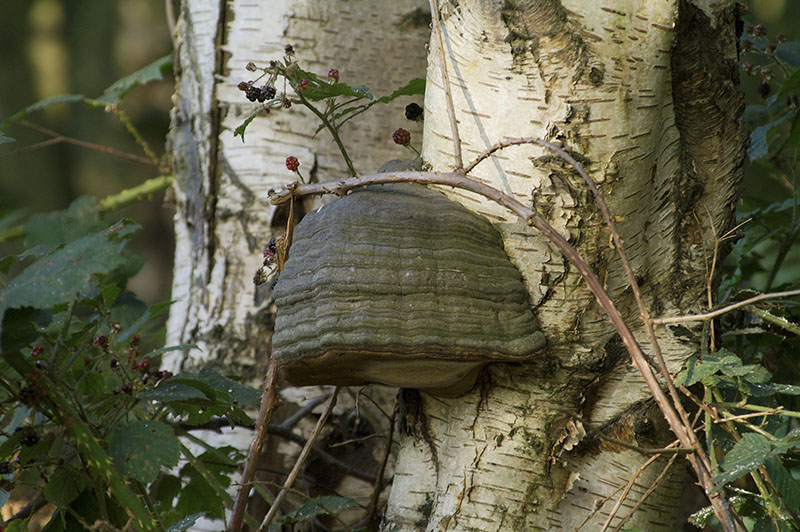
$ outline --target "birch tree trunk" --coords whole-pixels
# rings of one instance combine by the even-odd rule
[[[251,61],[263,67],[283,57],[286,44],[292,44],[303,67],[324,77],[330,68],[338,68],[342,82],[367,85],[376,97],[387,95],[413,78],[424,77],[429,17],[425,0],[396,0],[377,7],[370,0],[270,0],[265,2],[188,0],[182,2],[177,32],[176,74],[177,82],[170,139],[176,182],[176,258],[166,345],[197,344],[200,350],[169,353],[164,362],[168,369],[194,371],[203,366],[215,367],[225,374],[238,374],[255,387],[261,386],[269,354],[273,317],[268,283],[257,289],[252,278],[263,260],[262,252],[272,236],[283,233],[288,213],[269,204],[268,192],[297,180],[285,166],[286,156],[298,157],[303,174],[315,181],[333,180],[349,175],[341,155],[326,130],[314,136],[318,120],[299,106],[257,117],[247,129],[244,143],[232,133],[257,108],[237,88],[237,83],[255,78],[245,67]],[[375,172],[383,162],[403,156],[403,149],[391,142],[391,134],[400,125],[418,135],[421,130],[403,117],[403,106],[410,102],[401,99],[388,106],[377,106],[359,117],[358,123],[343,127],[342,137],[359,172]],[[274,455],[271,466],[288,471],[300,447],[272,438],[266,452]],[[203,434],[205,440],[247,450],[253,431],[243,429],[232,432]],[[284,403],[300,402],[319,395],[320,390],[284,390]]]
[[[446,59],[465,160],[509,137],[536,136],[559,143],[585,166],[608,199],[649,308],[655,317],[695,312],[707,307],[716,282],[709,270],[717,236],[729,228],[743,159],[742,98],[738,91],[734,1],[680,0],[459,0],[440,3]],[[335,180],[346,172],[326,132],[311,138],[317,123],[299,112],[269,114],[248,127],[245,145],[231,132],[251,111],[235,84],[249,78],[244,64],[279,58],[287,41],[296,45],[303,67],[322,73],[335,66],[344,80],[367,84],[377,96],[388,92],[423,72],[428,28],[422,1],[312,0],[259,3],[184,1],[179,29],[178,82],[171,140],[177,180],[176,263],[168,343],[197,343],[203,349],[169,360],[178,369],[213,363],[258,382],[269,348],[269,293],[254,290],[251,279],[280,215],[268,202],[267,192],[295,179],[284,167],[285,156],[295,155],[316,181]],[[400,452],[383,530],[600,530],[627,481],[648,457],[595,436],[596,432],[645,448],[667,445],[672,438],[620,342],[576,272],[545,239],[501,209],[467,193],[448,191],[452,198],[492,220],[503,234],[508,254],[521,271],[548,339],[548,349],[535,364],[490,366],[475,389],[459,398],[443,399],[405,391]],[[572,169],[542,149],[525,146],[505,149],[477,167],[471,174],[537,208],[587,259],[644,345],[635,302],[590,193]],[[651,486],[658,486],[624,526],[652,531],[672,530],[684,465],[680,462],[658,480],[668,458],[662,457],[638,475],[610,525],[616,526]],[[423,155],[436,171],[453,168],[453,145],[439,65],[442,58],[433,39],[428,60]],[[373,111],[344,134],[359,170],[367,173],[400,154],[388,140],[406,101],[391,110]],[[701,329],[686,325],[658,329],[660,343],[672,371],[701,347]]]
[[[717,237],[729,228],[743,160],[742,99],[738,89],[735,3],[680,0],[543,0],[492,2],[471,0],[440,3],[446,61],[465,163],[495,143],[513,137],[535,136],[558,143],[583,164],[607,197],[646,302],[654,316],[694,313],[708,306],[716,284],[709,271]],[[451,197],[492,220],[502,232],[508,254],[522,272],[548,339],[548,351],[535,363],[523,366],[495,365],[486,372],[481,385],[463,397],[443,399],[407,392],[407,418],[384,530],[600,530],[629,480],[635,479],[611,525],[616,527],[651,486],[658,486],[624,526],[653,532],[672,530],[685,466],[673,467],[659,480],[668,458],[662,457],[637,476],[633,472],[649,457],[594,436],[572,412],[606,435],[640,447],[660,447],[674,440],[650,400],[646,386],[579,275],[543,237],[499,207],[469,193],[451,192]],[[477,166],[472,175],[537,208],[591,263],[648,353],[632,293],[590,193],[574,171],[541,147],[510,147]],[[441,60],[435,37],[431,39],[427,81],[423,158],[437,170],[452,169],[454,149],[439,64]],[[701,329],[695,325],[661,328],[656,332],[671,371],[677,371],[684,360],[701,348]]]

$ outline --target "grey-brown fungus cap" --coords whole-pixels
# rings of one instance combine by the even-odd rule
[[[415,388],[442,395],[458,395],[472,387],[479,369],[488,362],[517,362],[529,360],[545,343],[520,274],[508,258],[498,231],[484,218],[445,197],[442,193],[420,185],[395,184],[364,187],[307,215],[295,229],[290,254],[273,293],[277,311],[273,346],[275,359],[292,385],[381,383],[401,387]]]

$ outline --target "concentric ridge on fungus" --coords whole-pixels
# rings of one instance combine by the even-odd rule
[[[396,386],[417,388],[444,395],[456,395],[470,389],[481,366],[489,362],[528,361],[545,343],[520,275],[507,257],[500,235],[489,222],[436,191],[417,184],[370,185],[308,214],[295,229],[289,256],[273,294],[278,311],[273,339],[274,357],[291,384],[298,385],[324,384],[355,385],[376,382]]]

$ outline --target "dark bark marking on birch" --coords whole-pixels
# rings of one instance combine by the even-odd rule
[[[400,407],[400,411],[402,415],[400,421],[400,428],[405,434],[416,439],[421,440],[427,445],[430,451],[436,474],[438,475],[439,467],[439,460],[436,446],[430,431],[430,423],[425,414],[423,400],[421,393],[415,389],[402,389],[400,397],[401,402]]]
[[[201,157],[198,150],[197,133],[194,129],[194,117],[185,114],[194,108],[186,100],[192,95],[192,91],[175,89],[178,99],[172,113],[171,133],[168,140],[168,149],[171,153],[183,155],[173,159],[173,171],[186,195],[186,204],[183,210],[189,227],[193,256],[191,260],[194,265],[198,262],[197,258],[205,246],[206,236],[204,232],[205,209],[202,201],[203,193],[203,181],[201,168]],[[185,71],[197,71],[196,67],[199,62],[195,56],[195,48],[192,41],[193,36],[192,32],[186,32],[181,48],[185,48],[193,64],[187,65],[181,64],[181,49],[175,52],[175,75],[179,85]],[[187,20],[186,26],[192,27],[191,12],[186,9],[183,15]]]
[[[687,0],[680,0],[678,8],[678,17],[675,32],[677,37],[672,53],[672,90],[677,126],[680,136],[680,173],[674,181],[672,199],[675,203],[674,255],[671,284],[685,289],[671,291],[679,308],[685,297],[696,297],[704,280],[701,264],[689,258],[690,245],[702,245],[711,222],[717,234],[722,234],[733,223],[733,209],[743,162],[745,137],[740,123],[745,100],[738,86],[739,78],[735,50],[736,7],[734,3],[725,9],[717,11],[716,25],[729,31],[718,31],[704,12]]]

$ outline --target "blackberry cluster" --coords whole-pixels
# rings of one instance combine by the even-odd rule
[[[33,428],[23,429],[23,434],[19,440],[21,445],[26,447],[30,447],[38,443],[40,439],[39,436]]]
[[[276,94],[276,88],[266,85],[262,87],[255,87],[252,82],[243,82],[238,83],[238,88],[245,93],[247,99],[253,102],[257,101],[261,103],[265,102],[266,100],[274,98]]]

